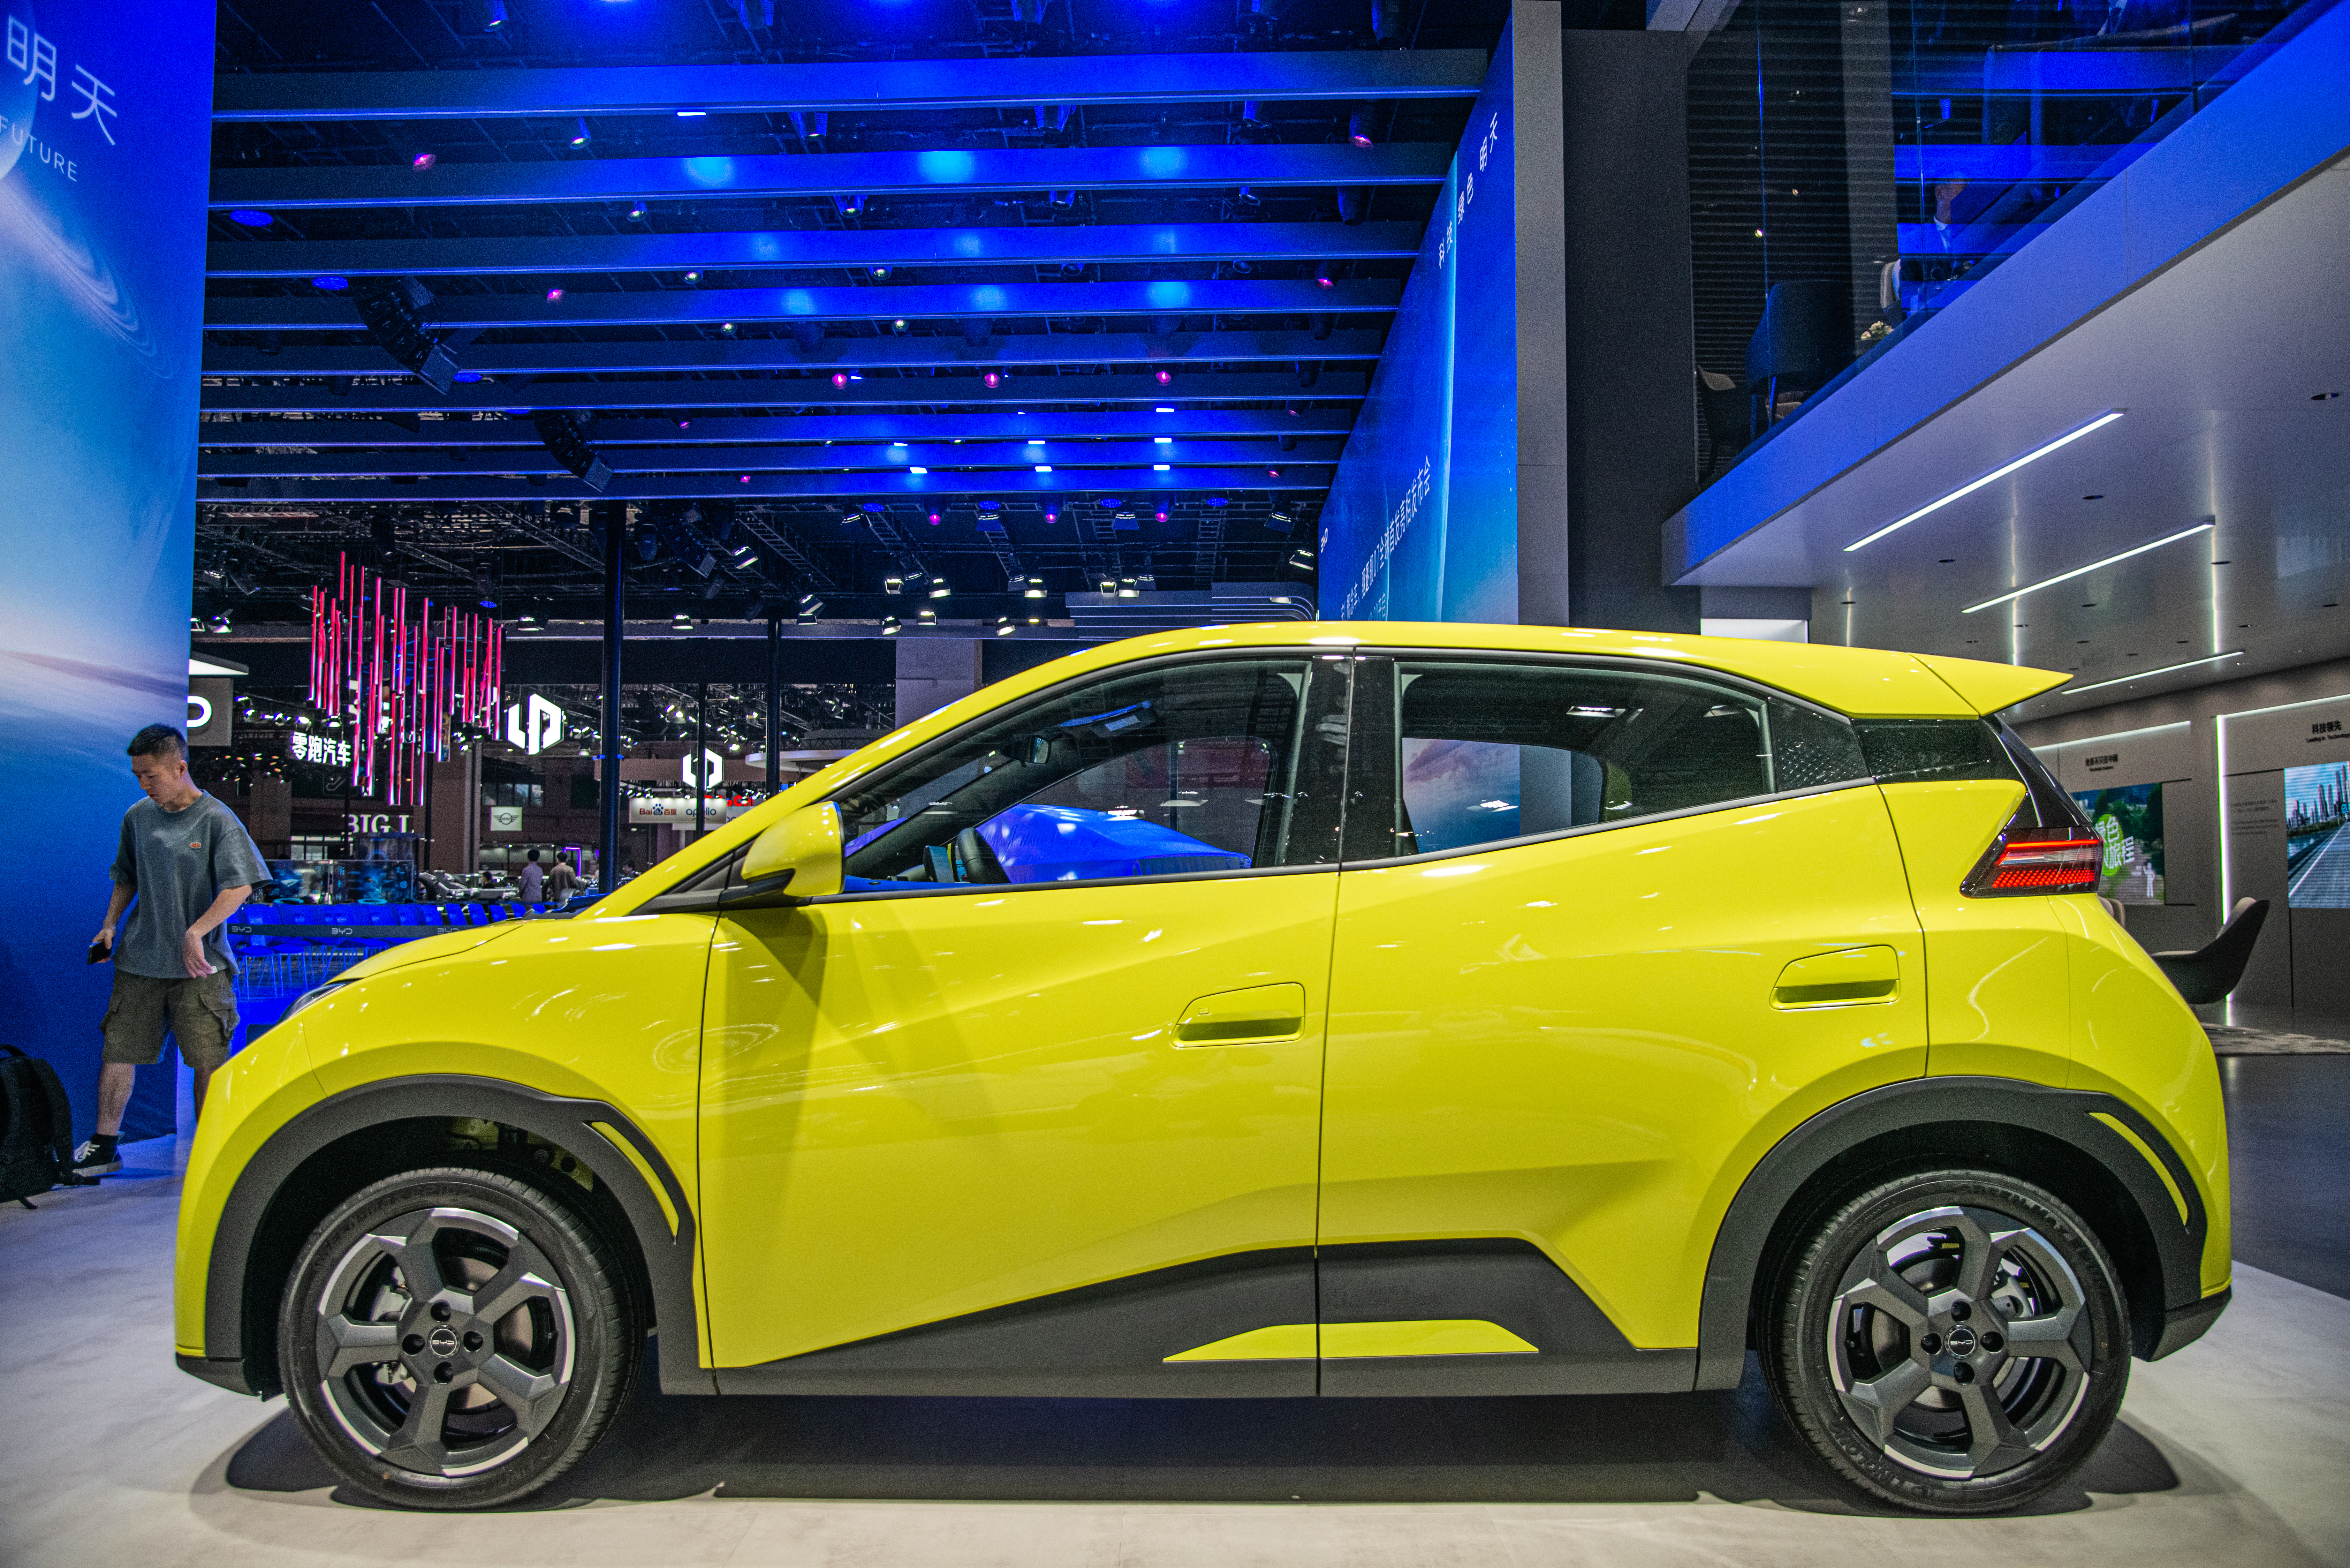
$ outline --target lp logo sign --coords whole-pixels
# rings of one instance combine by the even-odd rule
[[[714,750],[704,750],[699,759],[690,755],[681,759],[681,776],[687,784],[699,784],[705,791],[723,782],[725,771],[724,759]]]
[[[506,740],[533,756],[562,741],[565,732],[564,715],[560,708],[536,693],[527,696],[526,705],[510,705],[506,710]]]

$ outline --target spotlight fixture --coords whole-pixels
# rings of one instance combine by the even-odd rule
[[[927,520],[930,525],[936,526],[941,524],[941,515],[936,512],[928,513]]]
[[[626,215],[631,221],[642,221],[647,218],[648,209],[642,200],[631,202]]]
[[[342,292],[349,287],[348,278],[337,275],[322,275],[310,279],[313,286],[326,292]]]
[[[883,579],[883,592],[893,596],[901,594],[903,589],[903,578],[894,574],[887,576]]]
[[[820,616],[825,607],[822,599],[813,593],[805,593],[798,597],[797,615],[804,620],[812,620]]]
[[[1129,577],[1122,577],[1117,582],[1117,597],[1128,598],[1139,597],[1140,589],[1135,578]]]
[[[1002,378],[1000,373],[991,369],[985,373],[983,378],[983,385],[991,389],[998,389],[1002,383]]]
[[[485,0],[485,16],[484,25],[484,31],[494,31],[505,26],[510,21],[505,0]]]
[[[872,278],[878,281],[886,281],[890,277],[892,269],[886,265],[871,267],[869,275]]]
[[[566,296],[566,291],[560,287],[552,287],[546,292],[546,298],[550,302],[558,302]]]
[[[1047,596],[1044,581],[1041,577],[1032,576],[1017,580],[1023,598],[1042,599]]]
[[[829,379],[836,390],[845,389],[848,383],[848,378],[845,372],[835,372]]]
[[[675,110],[675,118],[703,118],[707,117],[707,111],[699,109],[681,109]]]
[[[995,625],[995,635],[1001,636],[1011,635],[1016,628],[1010,617],[998,617]]]
[[[437,164],[437,154],[430,151],[419,151],[411,156],[411,167],[418,171],[429,170]]]
[[[935,625],[938,618],[935,608],[925,607],[918,610],[918,623],[924,625]]]
[[[702,274],[698,270],[690,270],[682,275],[682,281],[688,284],[699,283]]]
[[[269,227],[274,222],[273,215],[265,212],[253,209],[234,209],[229,214],[232,222],[241,226],[262,228]]]
[[[943,598],[951,596],[951,588],[946,578],[941,576],[933,575],[930,579],[929,597],[934,599]]]
[[[694,628],[695,623],[691,617],[683,611],[679,611],[672,616],[671,629],[675,631],[689,631]]]
[[[1170,371],[1164,369],[1159,369],[1154,373],[1154,379],[1159,385],[1165,386],[1171,384],[1172,377]]]
[[[1358,148],[1370,148],[1375,144],[1370,110],[1366,107],[1357,109],[1350,114],[1347,128],[1347,140],[1352,146]]]
[[[1113,578],[1102,578],[1099,582],[1099,592],[1106,596],[1113,596],[1117,593],[1118,586],[1118,581]]]
[[[902,627],[899,618],[893,615],[882,617],[881,627],[882,636],[895,636],[900,633]]]
[[[570,140],[570,145],[574,147],[582,147],[589,144],[592,139],[592,135],[587,120],[583,118],[577,118],[575,123],[575,134]]]

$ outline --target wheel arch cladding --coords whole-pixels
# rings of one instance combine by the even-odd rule
[[[2113,1096],[1988,1077],[1912,1079],[1866,1092],[1814,1115],[1783,1139],[1750,1172],[1724,1217],[1709,1262],[1700,1305],[1697,1388],[1731,1388],[1741,1377],[1753,1317],[1794,1236],[1835,1202],[1896,1169],[1931,1162],[1986,1165],[2046,1187],[2082,1215],[2112,1256],[2130,1314],[2134,1353],[2149,1360],[2189,1343],[2217,1314],[2200,1300],[2199,1262],[2207,1220],[2199,1191],[2170,1142],[2141,1115]],[[2144,1147],[2142,1152],[2100,1116],[2129,1128]],[[2147,1152],[2163,1160],[2171,1181],[2147,1161]],[[2183,1223],[2173,1188],[2188,1204]]]
[[[390,1080],[353,1088],[313,1106],[281,1128],[240,1170],[223,1210],[204,1286],[204,1356],[180,1358],[184,1368],[211,1381],[250,1394],[278,1391],[275,1328],[285,1281],[305,1240],[334,1206],[371,1182],[403,1169],[452,1162],[448,1146],[433,1134],[452,1120],[474,1119],[514,1127],[555,1144],[588,1169],[597,1187],[582,1204],[629,1262],[652,1323],[667,1324],[689,1353],[662,1356],[665,1392],[712,1392],[694,1354],[691,1272],[695,1221],[684,1190],[655,1146],[616,1107],[607,1102],[555,1096],[502,1081],[448,1075]],[[626,1139],[634,1160],[598,1124]],[[660,1182],[658,1195],[644,1177],[647,1170]]]

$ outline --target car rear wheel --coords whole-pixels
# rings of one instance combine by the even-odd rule
[[[2012,1510],[2059,1484],[2092,1455],[2116,1416],[2127,1381],[2129,1340],[2115,1271],[2095,1233],[2069,1207],[2042,1188],[2001,1173],[1956,1168],[1901,1176],[1848,1199],[1795,1238],[1768,1306],[1762,1355],[1774,1394],[1789,1419],[1831,1467],[1875,1498],[1918,1511],[1970,1515]]]
[[[602,1436],[634,1372],[638,1342],[618,1261],[592,1223],[566,1199],[506,1173],[448,1167],[406,1173],[378,1182],[342,1202],[310,1236],[290,1277],[280,1319],[279,1355],[290,1401],[307,1438],[338,1474],[379,1500],[409,1507],[463,1510],[513,1501],[542,1487],[573,1464]]]

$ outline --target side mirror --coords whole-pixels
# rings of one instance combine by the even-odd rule
[[[843,842],[839,815],[835,805],[826,802],[801,808],[768,827],[753,842],[740,871],[745,892],[764,892],[761,885],[772,881],[794,902],[839,893],[843,888]]]

